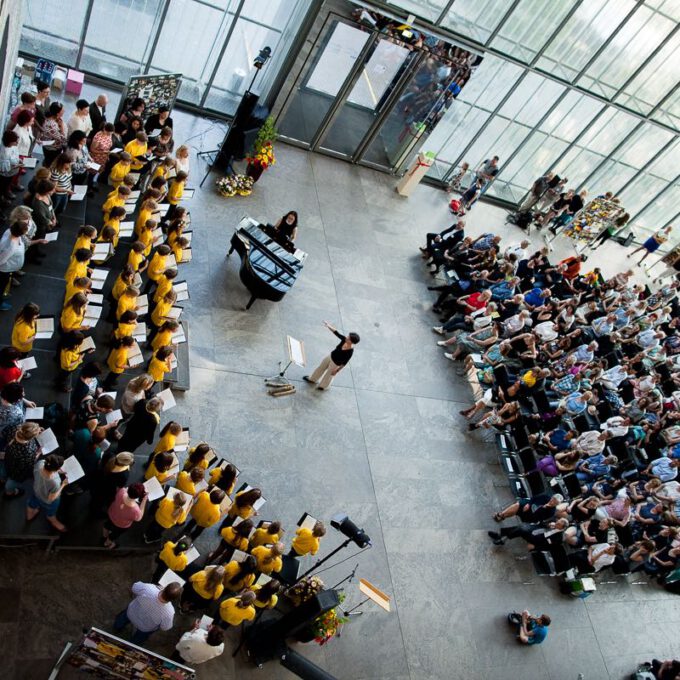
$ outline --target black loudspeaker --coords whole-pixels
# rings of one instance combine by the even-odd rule
[[[338,592],[334,590],[326,590],[309,599],[280,618],[262,621],[246,629],[246,645],[256,664],[260,664],[270,660],[275,657],[286,639],[292,637],[320,615],[338,606],[340,602]]]
[[[288,670],[299,677],[308,680],[335,680],[335,677],[325,671],[292,649],[287,648],[281,657],[280,663]]]
[[[236,112],[231,126],[226,134],[214,163],[214,166],[222,170],[226,170],[232,160],[242,160],[248,152],[268,114],[268,109],[258,106],[259,96],[250,92],[246,92],[243,97]]]

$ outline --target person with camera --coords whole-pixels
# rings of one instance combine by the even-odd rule
[[[516,627],[517,631],[517,638],[520,643],[527,645],[541,644],[547,636],[548,630],[548,626],[552,623],[549,615],[543,614],[537,617],[532,616],[526,609],[522,613],[512,612],[507,617],[510,624]]]

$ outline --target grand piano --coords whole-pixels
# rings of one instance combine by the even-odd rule
[[[271,225],[263,225],[246,215],[239,223],[232,237],[227,257],[235,251],[241,256],[240,279],[252,296],[245,308],[249,310],[256,299],[264,299],[274,301],[280,301],[296,281],[305,261],[307,254],[295,248],[291,241],[282,241]]]

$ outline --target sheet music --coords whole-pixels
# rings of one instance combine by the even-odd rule
[[[39,420],[43,419],[44,415],[44,407],[35,407],[31,408],[26,408],[25,413],[25,420]]]
[[[170,388],[166,388],[166,389],[160,392],[156,396],[163,400],[163,406],[162,411],[164,412],[176,406],[176,401],[172,392]]]
[[[53,451],[59,447],[58,441],[50,427],[39,434],[36,438],[38,442],[41,446],[43,454],[48,454]]]
[[[61,469],[66,475],[67,479],[70,484],[85,476],[83,469],[76,457],[73,455],[65,459]]]
[[[30,371],[31,370],[37,368],[37,364],[35,359],[36,358],[32,356],[24,359],[17,360],[16,363],[24,372]]]
[[[156,500],[164,496],[164,491],[162,486],[155,476],[144,482],[143,486],[145,487],[148,496],[149,502]]]

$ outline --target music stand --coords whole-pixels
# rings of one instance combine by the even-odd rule
[[[287,370],[293,363],[303,368],[306,364],[306,356],[303,341],[297,340],[291,336],[287,336],[288,361],[284,367],[283,362],[279,362],[280,371],[277,375],[265,379],[265,384],[270,387],[269,394],[272,396],[284,396],[295,393],[296,389],[294,385],[285,376]]]
[[[363,614],[363,611],[354,611],[369,601],[373,601],[379,606],[387,612],[391,612],[390,601],[391,598],[368,581],[360,577],[359,582],[359,591],[367,597],[353,607],[348,610],[343,611],[344,616],[357,616]]]

